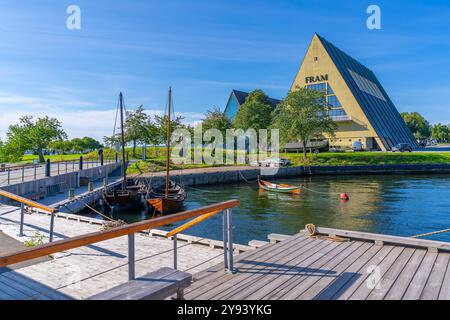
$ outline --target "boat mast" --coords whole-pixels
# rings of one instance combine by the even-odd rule
[[[126,180],[126,172],[125,151],[125,145],[124,128],[124,124],[123,103],[123,95],[121,91],[119,96],[120,112],[121,130],[121,134],[122,154],[122,172],[123,180],[122,189],[125,190],[127,185]]]
[[[172,98],[172,91],[171,87],[169,87],[168,107],[168,111],[167,132],[167,148],[166,169],[166,178],[165,195],[166,199],[168,198],[169,194],[169,184],[170,164],[170,144],[171,124],[171,118]]]

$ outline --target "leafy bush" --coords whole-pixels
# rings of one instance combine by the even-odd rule
[[[25,247],[33,247],[37,246],[42,245],[44,244],[43,239],[44,239],[44,235],[43,235],[38,232],[31,237],[31,239],[24,242]]]

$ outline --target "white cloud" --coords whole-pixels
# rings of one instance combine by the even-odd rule
[[[38,117],[48,116],[55,117],[61,121],[64,129],[70,138],[88,136],[95,138],[101,141],[104,136],[112,135],[114,128],[116,109],[111,108],[103,109],[99,107],[97,103],[88,101],[78,101],[65,96],[59,96],[53,99],[19,95],[2,92],[0,92],[0,136],[4,141],[9,126],[18,122],[20,117],[27,115]],[[184,123],[193,125],[203,118],[203,114],[194,112],[181,112],[176,114],[185,118]],[[164,110],[149,109],[145,111],[151,116],[160,115],[164,115]],[[91,107],[89,109],[79,107]]]

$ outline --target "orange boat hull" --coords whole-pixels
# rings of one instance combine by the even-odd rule
[[[183,203],[179,201],[175,201],[170,199],[160,198],[155,198],[153,199],[149,199],[147,200],[148,204],[154,208],[154,209],[160,213],[172,212],[178,210],[182,207]]]

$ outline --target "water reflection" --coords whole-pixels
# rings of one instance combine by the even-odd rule
[[[450,228],[450,175],[399,175],[312,177],[308,179],[278,179],[273,181],[278,183],[303,184],[310,190],[304,190],[301,195],[297,196],[259,191],[256,184],[239,184],[212,186],[193,188],[186,187],[188,194],[186,210],[230,199],[241,199],[241,206],[233,211],[235,228],[234,235],[236,242],[245,243],[253,239],[265,240],[268,233],[279,233],[292,234],[297,232],[308,223],[313,223],[319,226],[406,236],[443,229]],[[207,238],[221,239],[221,216],[216,216],[190,229],[187,233]],[[120,218],[130,222],[150,218],[152,213],[138,212],[133,214],[120,214]],[[428,238],[437,240],[450,241],[450,233]],[[338,195],[342,192],[347,193],[351,200],[343,204]]]

